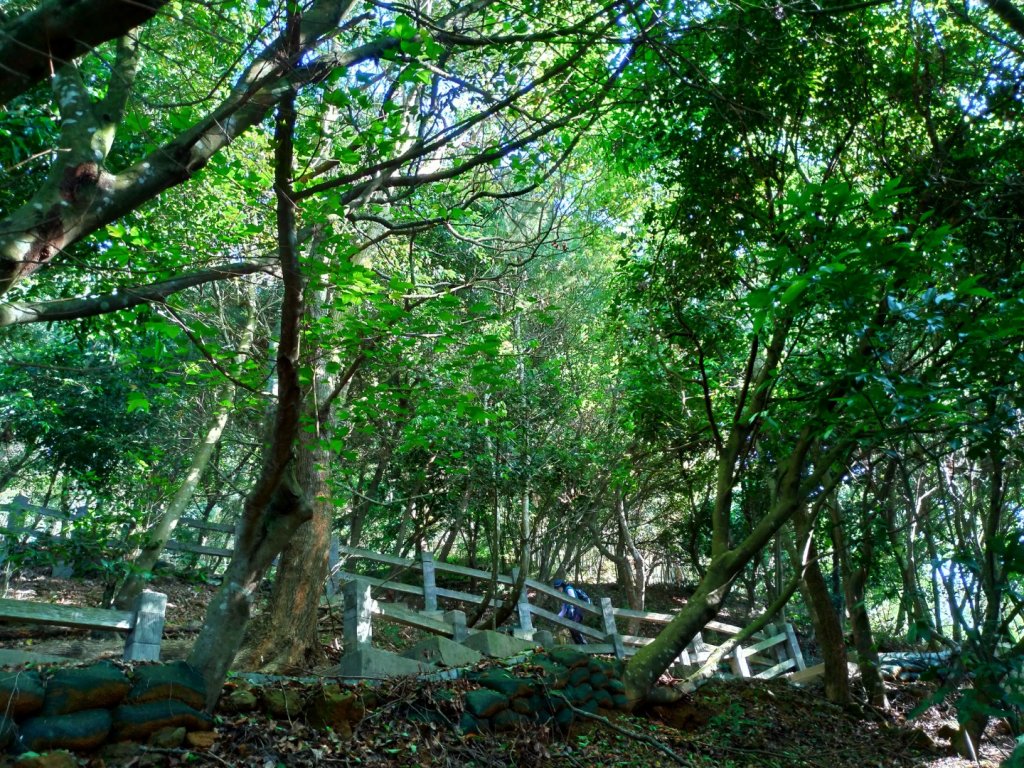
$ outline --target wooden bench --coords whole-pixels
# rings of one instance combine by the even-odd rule
[[[145,589],[136,599],[132,611],[125,611],[78,607],[9,599],[0,599],[0,621],[12,623],[32,623],[98,630],[113,630],[127,633],[124,655],[124,659],[130,661],[158,661],[166,612],[167,595]]]

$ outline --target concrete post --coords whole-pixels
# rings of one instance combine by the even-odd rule
[[[452,640],[460,643],[465,641],[469,636],[465,612],[458,610],[452,610],[445,613],[443,617],[446,622],[452,625]]]
[[[516,637],[532,642],[534,635],[534,627],[532,623],[532,617],[526,585],[524,580],[518,595],[517,600],[518,627],[515,633]],[[520,569],[517,567],[512,568],[512,577],[514,582],[518,582],[520,573]]]
[[[740,677],[747,678],[751,677],[749,666],[747,662],[744,649],[741,647],[737,646],[730,655],[730,664],[734,673]]]
[[[346,654],[363,649],[369,649],[372,645],[372,617],[376,602],[372,597],[370,584],[359,580],[354,580],[345,584],[343,591],[344,598],[343,627]]]
[[[333,597],[337,592],[337,572],[339,568],[340,554],[340,543],[337,535],[335,534],[330,538],[328,564],[329,568],[327,581],[325,587],[326,593],[328,597]]]
[[[133,605],[133,611],[135,615],[133,626],[126,640],[124,659],[130,661],[159,661],[161,643],[167,603],[166,594],[144,589],[136,598]]]
[[[787,648],[790,658],[794,659],[796,663],[796,670],[798,671],[806,669],[806,665],[794,630],[791,624],[787,622],[783,626],[787,639]]]
[[[613,645],[616,658],[621,659],[625,658],[625,650],[623,641],[621,635],[618,633],[614,610],[611,599],[607,597],[600,597],[599,602],[602,613],[603,626],[609,642]]]
[[[421,553],[421,561],[423,581],[424,599],[424,612],[435,613],[438,611],[438,605],[435,564],[433,554],[425,551]]]

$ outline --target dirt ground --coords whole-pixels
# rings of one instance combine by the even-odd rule
[[[210,764],[276,768],[281,765],[493,766],[688,766],[848,768],[883,766],[920,766],[926,768],[967,768],[978,765],[951,754],[946,734],[957,723],[951,702],[932,707],[914,721],[906,716],[931,690],[926,683],[889,684],[892,712],[884,716],[868,710],[850,713],[828,703],[816,687],[797,688],[784,681],[715,680],[671,707],[601,720],[581,720],[568,735],[537,728],[498,737],[463,737],[452,728],[412,724],[405,719],[412,710],[432,707],[431,686],[394,683],[378,688],[380,703],[345,746],[299,722],[281,723],[264,714],[219,719],[216,743],[206,751],[143,753],[117,758],[82,757],[82,765],[123,766]],[[124,645],[121,637],[60,628],[0,625],[0,647],[69,657],[79,661],[120,657]],[[215,587],[167,578],[157,580],[152,587],[169,595],[163,659],[185,658],[197,633]],[[98,605],[103,587],[95,582],[38,577],[14,580],[6,597],[83,606]],[[981,766],[995,767],[1012,751],[1014,740],[1004,722],[994,721],[979,756]],[[331,662],[339,655],[340,616],[325,611],[321,628],[326,651]],[[415,632],[382,627],[374,642],[394,650],[417,640]]]

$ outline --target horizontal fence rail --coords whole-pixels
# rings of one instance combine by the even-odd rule
[[[438,584],[438,575],[462,577],[511,588],[521,581],[520,591],[515,597],[516,636],[532,641],[540,631],[534,627],[535,619],[579,633],[589,640],[578,648],[593,653],[612,653],[621,657],[633,655],[642,647],[654,641],[653,637],[621,633],[619,621],[664,625],[672,621],[675,615],[613,606],[609,598],[600,598],[597,605],[570,597],[546,583],[527,577],[520,581],[517,569],[508,575],[437,560],[427,551],[413,559],[340,544],[336,537],[332,540],[330,557],[331,575],[327,585],[328,596],[334,595],[342,584],[355,582],[422,600],[422,611],[411,610],[399,604],[370,599],[362,608],[365,622],[372,615],[429,632],[457,638],[467,633],[463,611],[439,611],[439,600],[477,606],[506,607],[509,596],[488,598],[467,590]],[[795,632],[790,624],[769,625],[723,656],[735,674],[745,677],[768,678],[806,667]],[[6,526],[0,527],[0,535],[48,533],[37,530],[39,519],[52,519],[62,525],[85,512],[78,509],[71,517],[57,511],[29,504],[24,497],[17,497],[12,505],[0,505],[0,513],[7,512]],[[182,518],[178,526],[225,536],[223,547],[172,540],[166,546],[167,551],[201,555],[223,560],[230,558],[235,525]],[[709,621],[682,653],[677,662],[687,665],[704,664],[719,647],[707,641],[703,633],[710,632],[722,637],[723,644],[743,631],[741,627],[721,621]],[[539,596],[578,607],[587,621],[597,619],[598,628],[563,617],[533,601]],[[358,560],[386,568],[375,575],[359,573],[350,568]],[[346,624],[346,632],[368,633],[369,629],[359,623]],[[36,526],[10,525],[34,514],[37,518]]]

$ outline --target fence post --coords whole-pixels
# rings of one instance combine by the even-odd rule
[[[695,634],[692,644],[696,664],[701,664],[711,656],[707,646],[703,640],[702,633],[699,632]]]
[[[469,636],[465,612],[458,610],[452,610],[444,613],[443,619],[452,626],[452,638],[454,642],[460,643],[465,641]]]
[[[328,558],[328,575],[325,590],[328,597],[333,597],[337,592],[337,578],[336,576],[339,564],[340,554],[340,543],[337,534],[333,534],[330,540]]]
[[[132,628],[126,640],[124,659],[130,661],[159,661],[167,599],[166,594],[144,589],[135,599],[133,604],[134,620]]]
[[[425,551],[421,553],[421,561],[423,581],[424,601],[424,612],[435,613],[438,611],[438,606],[435,565],[433,554]]]
[[[788,652],[790,656],[796,663],[796,671],[800,671],[806,669],[805,662],[794,630],[791,624],[786,621],[783,626],[787,639],[786,643]]]
[[[343,627],[346,654],[359,650],[370,648],[372,644],[372,618],[375,602],[371,593],[371,586],[366,582],[356,579],[345,584],[343,591],[344,596]]]
[[[516,598],[517,602],[517,610],[519,627],[514,632],[516,637],[529,641],[533,640],[534,632],[528,594],[526,585],[525,578],[519,592]],[[511,573],[514,585],[519,581],[520,569],[514,566]]]
[[[741,677],[748,678],[751,676],[749,667],[744,650],[741,646],[736,646],[730,656],[730,664],[734,673]]]
[[[616,658],[621,659],[625,658],[625,650],[623,641],[621,636],[618,632],[611,599],[607,597],[600,597],[599,602],[601,607],[604,630],[607,636],[608,640],[613,646]]]

